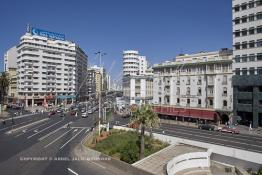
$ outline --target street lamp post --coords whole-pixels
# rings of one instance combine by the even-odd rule
[[[100,85],[99,92],[99,115],[98,128],[99,132],[98,130],[99,134],[100,137],[100,128],[101,120],[100,122],[101,118],[101,88],[102,90],[103,84],[103,70],[101,70],[101,65],[102,67],[101,62],[101,57],[105,55],[106,55],[106,53],[102,53],[100,50],[99,52],[94,53],[97,55],[98,53],[99,59],[100,68],[101,78],[101,83],[102,87]]]

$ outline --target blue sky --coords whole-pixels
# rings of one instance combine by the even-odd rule
[[[26,24],[29,23],[34,27],[65,34],[67,39],[76,42],[89,55],[89,63],[93,64],[98,63],[94,53],[100,49],[108,54],[103,59],[105,67],[109,69],[114,61],[115,62],[110,72],[114,80],[122,70],[122,51],[129,49],[137,49],[143,55],[147,56],[151,64],[159,63],[165,60],[174,58],[178,53],[192,53],[202,51],[214,51],[225,47],[232,48],[231,9],[231,0],[188,0],[184,1],[172,0],[67,0],[46,0],[42,1],[34,0],[1,0],[0,5],[0,71],[3,71],[3,56],[7,49],[17,44],[20,37],[26,32]]]

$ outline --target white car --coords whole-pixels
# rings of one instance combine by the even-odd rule
[[[92,114],[93,112],[92,108],[91,110],[90,108],[88,111],[88,114]]]
[[[83,112],[85,113],[82,113],[82,118],[87,118],[88,117],[87,112]]]

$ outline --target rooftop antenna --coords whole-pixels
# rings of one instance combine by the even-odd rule
[[[31,33],[31,27],[29,23],[27,25],[27,30],[26,31],[27,33]]]

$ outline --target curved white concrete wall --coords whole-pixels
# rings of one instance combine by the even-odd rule
[[[192,168],[197,168],[201,167],[204,168],[208,168],[210,165],[210,160],[209,153],[207,152],[192,152],[194,153],[189,153],[181,155],[178,156],[173,158],[172,160],[168,162],[167,167],[167,174],[170,175],[175,175],[176,173],[181,171],[184,170]]]

